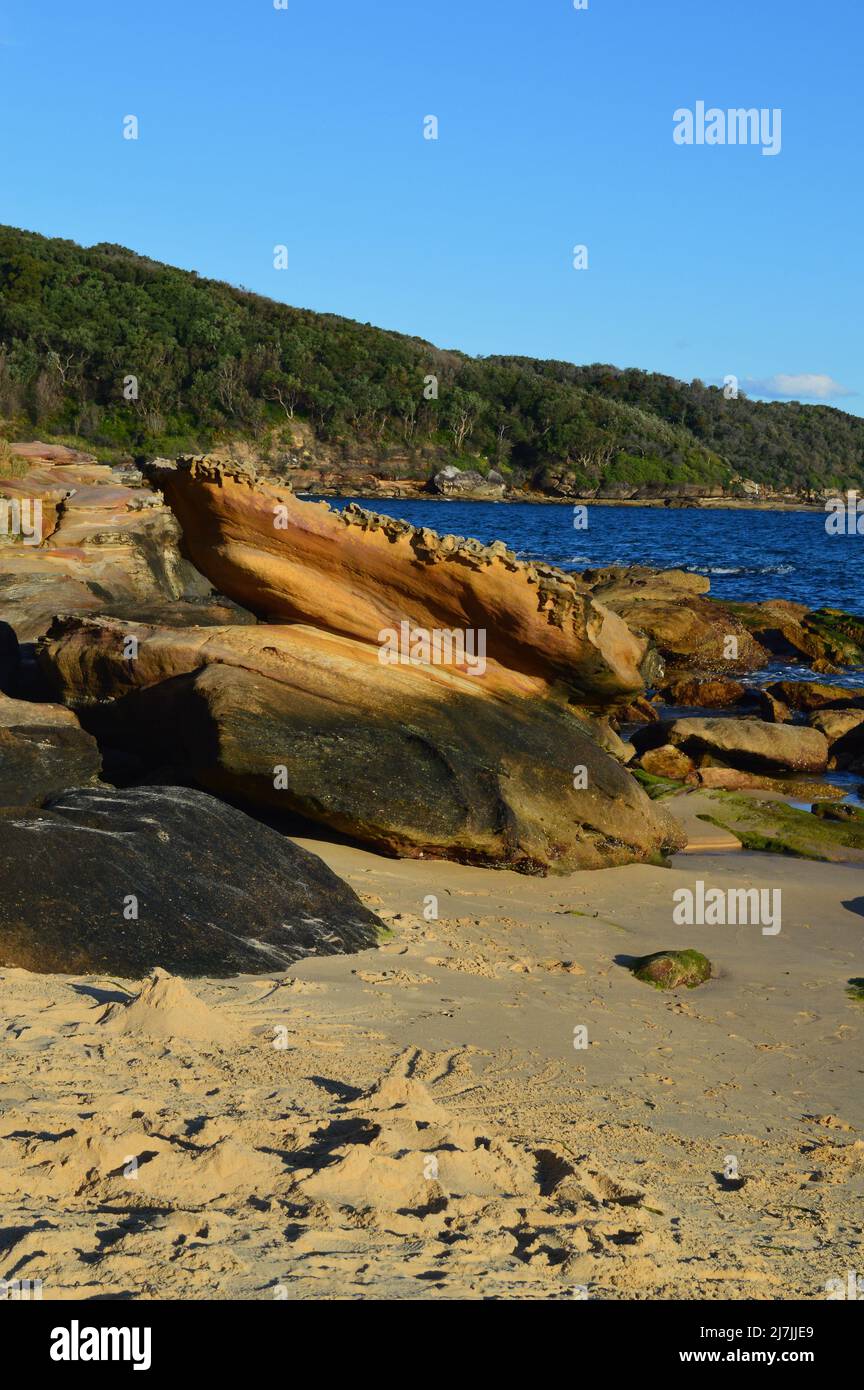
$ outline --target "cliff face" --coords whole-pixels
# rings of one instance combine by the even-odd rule
[[[485,632],[489,688],[526,691],[525,677],[545,688],[559,682],[589,702],[641,692],[643,684],[639,669],[647,651],[647,641],[634,635],[622,619],[593,599],[573,577],[548,566],[523,564],[499,541],[490,546],[412,526],[353,506],[338,514],[325,505],[302,502],[291,493],[259,480],[250,469],[212,457],[186,457],[170,468],[154,468],[154,475],[183,531],[183,552],[217,589],[268,621],[302,623],[379,646],[382,632],[408,622],[412,629]]]

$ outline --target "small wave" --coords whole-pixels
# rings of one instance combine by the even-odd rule
[[[752,576],[772,574],[785,574],[793,572],[795,567],[789,563],[780,565],[760,566],[701,566],[691,565],[686,568],[691,572],[712,575],[739,576]]]

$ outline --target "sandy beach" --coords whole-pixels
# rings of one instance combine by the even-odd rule
[[[304,961],[284,974],[183,982],[166,977],[147,1001],[126,1007],[142,982],[2,972],[5,1074],[0,1093],[3,1276],[42,1281],[43,1298],[464,1299],[816,1299],[860,1257],[864,1156],[860,1004],[846,997],[846,981],[860,971],[861,870],[733,852],[677,855],[669,869],[640,865],[540,879],[441,862],[396,860],[315,840],[300,842],[322,856],[393,929],[381,949]],[[670,895],[698,878],[713,885],[784,886],[783,930],[771,938],[755,927],[673,927]],[[697,991],[658,992],[635,979],[625,962],[650,950],[691,946],[710,955],[717,977]]]

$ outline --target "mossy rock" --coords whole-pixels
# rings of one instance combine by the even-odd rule
[[[849,803],[838,803],[820,801],[813,804],[811,808],[812,814],[819,818],[843,823],[864,824],[864,807],[856,806]]]
[[[847,994],[849,998],[858,1002],[864,1002],[864,978],[859,977],[848,980]]]
[[[676,794],[685,789],[685,783],[668,778],[656,776],[647,772],[640,768],[632,768],[630,773],[641,785],[651,800],[658,800]]]
[[[864,820],[853,807],[848,815],[843,807],[826,802],[815,804],[825,808],[813,814],[778,799],[770,800],[716,791],[711,798],[717,807],[716,814],[700,814],[699,818],[734,833],[745,849],[827,862],[864,862]]]
[[[712,971],[711,962],[701,952],[691,949],[676,951],[660,951],[643,957],[635,962],[632,968],[636,978],[659,989],[666,990],[684,987],[693,989],[711,979]]]
[[[822,608],[808,614],[806,620],[807,626],[818,634],[829,650],[828,655],[846,665],[858,665],[864,658],[864,618],[837,609]]]

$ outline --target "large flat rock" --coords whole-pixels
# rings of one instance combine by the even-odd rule
[[[169,766],[176,776],[265,812],[300,816],[391,854],[442,857],[533,872],[617,864],[650,857],[680,842],[678,828],[594,737],[592,728],[559,700],[539,700],[529,684],[518,697],[443,667],[383,665],[371,645],[295,624],[175,631],[94,619],[57,622],[38,651],[44,675],[62,700],[91,702],[81,716],[106,747],[140,758],[145,767]],[[127,659],[124,646],[132,634],[139,640],[135,660]]]
[[[632,740],[638,752],[668,744],[680,749],[698,763],[711,759],[730,766],[756,772],[777,773],[820,773],[825,771],[828,763],[828,742],[822,733],[813,728],[765,722],[759,719],[689,718],[659,722],[636,731]]]

